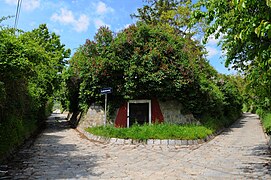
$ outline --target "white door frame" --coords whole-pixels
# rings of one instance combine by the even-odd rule
[[[129,108],[130,104],[129,106],[130,103],[134,104],[141,103],[148,103],[149,105],[149,124],[151,124],[151,100],[129,100],[127,104],[127,127],[129,128],[130,121],[129,123],[130,120],[129,115]]]

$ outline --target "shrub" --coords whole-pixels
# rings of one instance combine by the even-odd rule
[[[262,108],[258,108],[256,111],[256,114],[259,115],[259,116],[261,119],[265,117],[266,113]]]
[[[0,146],[0,159],[4,156],[15,147],[22,143],[24,139],[29,137],[37,128],[37,121],[33,119],[24,119],[15,115],[11,115],[8,117],[8,121],[6,121],[0,122],[0,137],[1,141]]]
[[[271,113],[266,113],[262,119],[262,123],[266,133],[269,135],[271,135]]]

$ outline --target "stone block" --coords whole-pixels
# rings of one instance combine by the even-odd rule
[[[153,142],[153,144],[158,145],[160,145],[161,144],[161,140],[159,139],[154,139]]]
[[[164,140],[166,139],[160,141],[162,142],[159,142],[163,145],[168,145],[168,140]]]
[[[147,140],[140,140],[139,142],[142,144],[147,144]]]
[[[153,145],[153,139],[148,139],[147,142],[148,145]]]
[[[105,137],[101,136],[100,135],[99,140],[100,142],[104,142],[105,141]]]
[[[116,144],[124,144],[124,139],[117,139],[115,143]]]
[[[171,145],[175,145],[175,140],[168,140],[168,144]]]
[[[188,145],[193,145],[193,140],[188,140]]]
[[[110,138],[106,137],[103,137],[103,142],[108,143],[110,142]]]
[[[202,139],[198,139],[197,142],[198,140],[198,144],[201,144],[205,141]]]
[[[110,143],[116,143],[117,139],[115,138],[111,138],[110,141]]]
[[[175,145],[183,145],[182,142],[182,140],[175,140]]]
[[[124,142],[124,144],[132,144],[132,139],[125,139]]]
[[[101,141],[101,137],[100,136],[96,136],[95,139],[97,141]]]
[[[182,145],[188,145],[188,141],[186,140],[181,140]]]
[[[196,145],[198,145],[198,140],[193,140],[193,144]]]
[[[132,144],[139,144],[139,140],[133,139],[132,142]]]

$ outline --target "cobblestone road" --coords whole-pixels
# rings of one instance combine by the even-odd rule
[[[36,140],[32,145],[24,148],[20,151],[17,156],[6,165],[0,165],[7,170],[7,174],[0,179],[99,179],[271,179],[271,158],[266,145],[266,139],[256,115],[250,114],[245,114],[243,118],[226,131],[209,142],[204,144],[189,146],[143,145],[127,145],[105,144],[89,140],[73,129],[68,128],[67,122],[60,120],[48,119],[48,127]]]

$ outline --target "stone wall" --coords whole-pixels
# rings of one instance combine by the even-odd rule
[[[159,101],[160,108],[162,112],[164,119],[165,122],[176,124],[189,124],[194,123],[199,124],[199,123],[194,117],[192,114],[183,114],[182,112],[183,108],[181,104],[177,101],[173,100],[169,101]],[[80,119],[78,127],[82,129],[93,126],[98,126],[103,125],[104,121],[104,110],[101,106],[96,104],[92,104],[88,110],[86,114],[82,115],[81,119]],[[116,113],[111,117],[115,120]]]
[[[86,127],[97,126],[103,125],[104,121],[104,108],[94,103],[89,107],[87,113],[82,116],[78,126],[83,129],[88,128]]]
[[[192,114],[188,114],[184,115],[182,112],[183,108],[181,104],[181,103],[177,102],[179,101],[172,100],[168,101],[159,101],[160,107],[161,110],[164,117],[164,121],[169,123],[178,124],[189,124],[194,123],[199,124],[199,123],[194,117]]]

